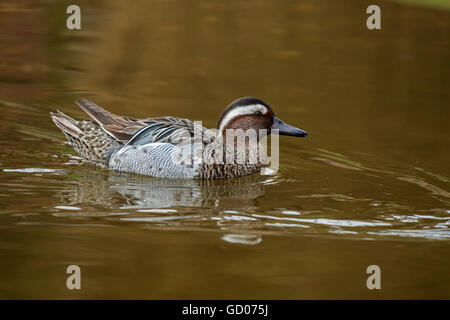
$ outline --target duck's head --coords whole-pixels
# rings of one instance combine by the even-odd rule
[[[244,130],[252,129],[257,131],[260,129],[266,129],[269,135],[273,129],[278,129],[280,135],[284,135],[298,137],[305,137],[308,135],[305,131],[285,123],[276,117],[271,107],[266,103],[260,99],[253,97],[244,97],[234,101],[225,109],[220,118],[218,124],[218,133],[224,137],[226,136],[226,129],[240,129]]]

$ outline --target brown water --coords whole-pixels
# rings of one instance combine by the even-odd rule
[[[367,1],[132,1],[115,1],[77,1],[82,10],[82,31],[67,31],[65,25],[67,1],[7,1],[0,4],[0,298],[378,298],[450,298],[450,164],[449,87],[450,49],[450,12],[443,7],[409,6],[403,3],[377,1],[382,10],[382,31],[369,31],[365,26]],[[224,107],[237,97],[255,95],[270,103],[280,118],[309,132],[307,140],[281,136],[280,172],[273,176],[256,175],[233,180],[212,182],[169,180],[110,172],[81,162],[47,115],[57,108],[77,118],[87,117],[71,102],[84,96],[117,114],[139,117],[174,115],[196,119],[213,128]],[[82,290],[66,289],[66,266],[78,264],[82,271]],[[381,267],[382,290],[368,290],[366,268],[373,263]]]

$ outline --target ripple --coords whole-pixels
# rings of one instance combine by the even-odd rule
[[[270,219],[288,221],[293,221],[297,222],[317,224],[343,227],[341,226],[350,227],[369,227],[388,226],[392,225],[391,223],[378,221],[360,221],[340,219],[328,219],[324,218],[308,219],[303,218],[281,217],[277,217],[265,215],[260,215],[254,214],[251,216],[266,219]]]
[[[300,215],[301,213],[296,211],[290,210],[283,210],[282,212],[283,214],[292,215]]]
[[[28,173],[55,173],[64,174],[65,172],[65,170],[59,169],[39,168],[20,168],[18,169],[3,169],[3,172],[7,172]]]
[[[136,211],[146,213],[175,213],[178,211],[174,209],[139,209]]]
[[[65,210],[73,211],[77,211],[81,210],[81,208],[74,206],[55,206],[56,209]]]
[[[450,197],[450,193],[445,190],[442,189],[423,180],[419,179],[415,177],[398,177],[399,180],[405,181],[416,185],[429,191],[433,194],[445,197]]]
[[[339,234],[353,234],[355,235],[359,233],[355,231],[345,230],[338,229],[336,230],[331,230],[327,231],[330,233]]]
[[[298,195],[295,197],[300,198],[328,198],[337,201],[347,202],[356,201],[370,201],[373,199],[368,199],[364,198],[360,199],[347,195],[343,194],[312,194],[310,195]]]
[[[286,227],[291,228],[289,227],[300,228],[310,228],[310,226],[308,226],[300,224],[282,223],[265,223],[266,226],[283,227],[281,228]]]
[[[445,240],[450,239],[450,231],[443,229],[429,229],[425,230],[417,229],[410,229],[408,230],[386,230],[375,232],[368,232],[368,234],[382,236],[389,236],[408,237],[423,238],[435,240]]]
[[[169,216],[149,217],[132,217],[120,218],[121,221],[125,221],[144,222],[160,222],[174,220],[178,220],[195,218],[199,218],[201,216],[199,215],[187,215],[185,216]]]
[[[227,234],[221,237],[221,239],[227,242],[235,244],[256,245],[262,242],[262,236],[256,235],[236,234]]]
[[[249,217],[238,215],[234,215],[228,216],[228,215],[223,217],[224,220],[244,221],[256,221],[257,219]]]

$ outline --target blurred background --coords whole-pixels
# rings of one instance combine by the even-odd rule
[[[139,298],[143,299],[218,298],[310,299],[347,298],[450,298],[449,253],[450,243],[450,125],[449,97],[450,53],[450,2],[441,0],[366,1],[362,0],[250,1],[126,1],[4,0],[0,1],[0,261],[0,298]],[[234,99],[251,94],[268,102],[280,118],[309,132],[308,139],[280,138],[280,171],[274,175],[259,175],[223,181],[191,181],[169,180],[110,172],[82,162],[47,115],[56,108],[78,119],[88,118],[72,101],[85,97],[114,113],[133,117],[176,116],[203,121],[204,126],[215,127],[222,111]],[[67,290],[65,268],[70,264],[79,265],[82,271],[82,290]],[[366,289],[366,267],[374,263],[382,267],[382,290]],[[76,3],[81,9],[81,30],[66,29],[66,7]],[[381,9],[381,30],[366,29],[367,7],[376,3]]]

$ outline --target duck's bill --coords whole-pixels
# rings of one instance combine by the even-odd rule
[[[303,130],[290,125],[285,123],[279,119],[275,117],[273,125],[272,125],[271,129],[275,129],[279,130],[279,135],[293,136],[298,137],[305,137],[307,136],[307,132]]]

